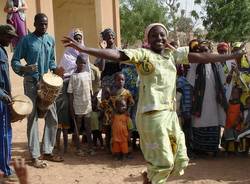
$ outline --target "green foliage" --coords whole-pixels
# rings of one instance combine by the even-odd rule
[[[250,37],[250,0],[202,0],[205,5],[204,9],[205,9],[207,14],[206,17],[203,17],[203,24],[208,32],[208,38],[217,41],[231,41],[229,42],[248,40]],[[196,1],[199,3],[201,2]]]
[[[199,39],[205,39],[206,35],[206,34],[204,30],[200,28],[196,28],[194,32],[194,36]]]
[[[122,42],[125,44],[133,44],[138,40],[143,40],[144,31],[147,25],[151,23],[158,22],[162,23],[167,26],[167,20],[166,15],[167,11],[165,7],[164,7],[159,3],[155,0],[122,0],[120,6],[121,26],[121,30]]]

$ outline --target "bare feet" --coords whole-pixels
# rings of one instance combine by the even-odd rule
[[[147,172],[145,170],[142,174],[143,180],[143,184],[151,184],[151,183],[148,178],[147,176]]]

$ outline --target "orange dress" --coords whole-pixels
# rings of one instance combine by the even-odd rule
[[[121,153],[125,154],[128,153],[128,149],[129,127],[131,120],[128,114],[114,114],[112,117],[112,152],[115,153]]]
[[[242,129],[241,128],[240,120],[242,111],[243,111],[242,106],[242,104],[238,101],[239,102],[235,101],[230,101],[229,106],[227,112],[226,124],[225,127],[228,128],[232,128],[238,130]],[[236,124],[236,128],[235,126]]]

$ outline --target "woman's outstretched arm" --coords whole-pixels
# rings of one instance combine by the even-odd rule
[[[242,53],[238,53],[226,55],[222,55],[209,53],[189,53],[188,58],[189,62],[192,63],[205,63],[203,64],[209,63],[224,62],[231,59],[238,59],[242,57],[245,53],[243,51]]]
[[[83,52],[90,55],[100,58],[107,59],[119,62],[121,61],[125,61],[129,59],[124,53],[118,50],[114,49],[104,49],[90,48],[81,46],[81,45],[71,38],[67,37],[64,37],[64,39],[62,41],[65,47],[72,47],[80,52]]]

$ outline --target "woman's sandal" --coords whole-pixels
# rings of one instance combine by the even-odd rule
[[[42,159],[43,160],[45,160],[55,162],[63,162],[64,160],[61,156],[57,155],[49,154],[43,154]]]
[[[49,165],[47,163],[41,160],[37,159],[33,159],[32,162],[32,164],[30,164],[36,168],[45,168]]]

